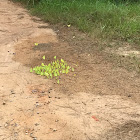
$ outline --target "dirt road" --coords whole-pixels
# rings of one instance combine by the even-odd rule
[[[48,24],[44,23],[37,18],[29,15],[27,11],[19,6],[7,0],[1,0],[0,3],[0,140],[121,140],[140,140],[140,80],[136,73],[130,73],[123,69],[117,68],[113,68],[111,64],[107,63],[102,57],[95,52],[89,53],[77,45],[73,46],[58,37],[58,33],[49,28]],[[62,76],[62,80],[60,80],[60,85],[56,85],[55,81],[46,79],[29,72],[31,66],[40,65],[43,54],[47,57],[47,61],[50,62],[55,55],[68,61],[71,66],[75,63],[79,65],[75,69],[75,77],[72,73],[66,76]],[[39,45],[35,47],[34,43],[39,43]]]

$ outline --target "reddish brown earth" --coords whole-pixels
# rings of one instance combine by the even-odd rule
[[[1,0],[0,3],[0,82],[0,140],[121,140],[140,140],[140,79],[137,73],[133,72],[129,72],[123,68],[115,67],[105,59],[104,54],[100,53],[96,50],[97,42],[90,39],[84,34],[78,32],[71,28],[61,27],[51,29],[49,25],[37,18],[29,15],[27,11],[19,6],[7,0]],[[47,79],[29,72],[30,68],[37,65],[40,65],[41,62],[48,63],[52,61],[54,56],[62,58],[75,68],[75,72],[72,72],[67,75],[61,75],[60,84],[56,84],[56,81]],[[42,55],[46,56],[47,60],[42,60]],[[34,43],[39,43],[39,45],[35,47]],[[76,68],[75,64],[79,65]]]

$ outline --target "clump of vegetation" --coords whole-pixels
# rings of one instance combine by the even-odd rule
[[[134,42],[138,44],[140,44],[140,0],[15,0],[21,2],[28,3],[28,5],[31,11],[34,15],[37,15],[44,20],[51,23],[55,24],[60,23],[65,25],[69,25],[77,27],[79,30],[90,34],[96,37],[103,39],[108,39],[121,40],[130,42]]]
[[[70,67],[67,63],[67,62],[62,59],[60,60],[56,59],[56,56],[54,56],[54,61],[53,61],[47,65],[46,66],[43,62],[40,66],[37,66],[33,68],[30,69],[30,72],[33,72],[38,75],[45,76],[49,79],[55,78],[56,79],[58,84],[59,84],[59,78],[60,74],[68,74],[71,70],[73,73],[74,69],[75,68]],[[45,60],[45,56],[43,56],[44,61]]]

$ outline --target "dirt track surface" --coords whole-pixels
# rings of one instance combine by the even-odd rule
[[[49,28],[48,24],[44,23],[37,18],[30,16],[26,10],[6,0],[1,0],[0,3],[0,79],[0,140],[121,140],[140,140],[140,80],[135,73],[130,73],[123,69],[118,68],[114,68],[95,52],[90,53],[82,50],[78,45],[72,46],[58,37],[56,32]],[[77,62],[79,66],[75,68],[75,76],[71,74],[61,77],[60,85],[57,85],[54,80],[49,80],[33,74],[29,72],[30,67],[41,64],[42,55],[46,55],[48,61],[50,62],[55,55],[68,61],[72,65]],[[33,43],[40,43],[36,48]]]

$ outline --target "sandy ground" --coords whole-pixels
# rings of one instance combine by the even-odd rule
[[[59,38],[56,31],[50,29],[48,24],[44,23],[37,18],[29,15],[27,11],[19,6],[7,0],[1,0],[0,3],[0,79],[0,140],[140,140],[140,79],[137,74],[128,72],[124,69],[118,68],[113,68],[111,64],[107,62],[96,52],[86,51],[82,51],[82,48],[75,44],[72,45],[64,40]],[[71,73],[66,76],[62,76],[59,85],[53,80],[49,80],[31,73],[29,72],[30,67],[41,64],[42,55],[45,55],[49,63],[55,55],[68,61],[70,65],[78,64],[78,67],[75,67],[75,72]],[[37,46],[33,46],[36,42],[40,44]]]

